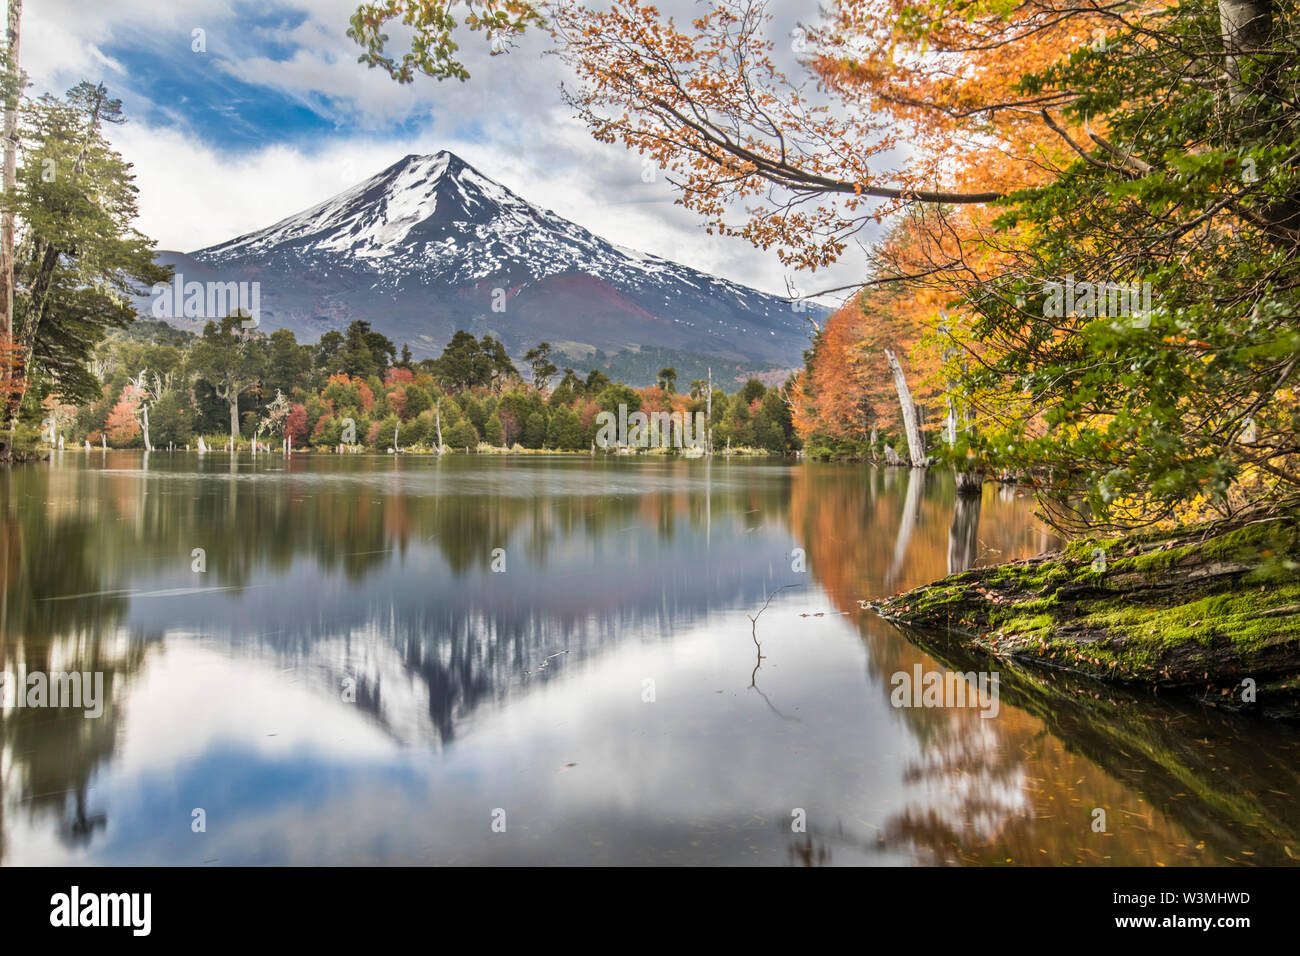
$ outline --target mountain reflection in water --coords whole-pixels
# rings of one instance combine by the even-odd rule
[[[0,720],[0,861],[5,863],[212,864],[420,863],[1097,864],[1293,863],[1300,854],[1296,730],[1040,674],[1003,674],[998,716],[984,719],[977,708],[893,708],[891,674],[990,666],[940,638],[913,641],[857,604],[955,571],[1035,553],[1055,544],[1014,489],[986,486],[981,502],[957,502],[946,474],[764,461],[556,458],[258,457],[64,452],[52,463],[0,472],[0,659],[6,672],[102,671],[108,700],[98,720],[67,709],[6,707]],[[1106,810],[1107,832],[1092,831],[1094,809]]]

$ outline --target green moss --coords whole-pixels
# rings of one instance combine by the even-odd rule
[[[1073,542],[1056,557],[968,571],[893,599],[881,610],[913,626],[966,634],[998,652],[1039,658],[1099,675],[1156,682],[1199,682],[1207,671],[1226,680],[1256,668],[1300,667],[1300,522],[1292,518],[1246,525],[1218,535],[1203,527],[1106,540],[1086,539]],[[1106,552],[1109,566],[1102,573],[1092,569],[1095,549]]]
[[[1039,614],[1016,614],[1008,616],[998,624],[999,630],[1009,635],[1016,635],[1024,637],[1046,637],[1056,625],[1055,619],[1049,612]]]

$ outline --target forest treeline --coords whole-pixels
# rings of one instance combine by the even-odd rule
[[[291,442],[294,448],[439,449],[456,451],[510,448],[564,451],[590,450],[597,439],[597,415],[603,411],[694,413],[710,410],[715,446],[783,454],[797,447],[790,410],[781,391],[752,378],[730,394],[715,385],[710,403],[707,381],[696,380],[679,388],[674,368],[661,369],[655,385],[639,389],[611,380],[598,368],[582,374],[555,366],[548,342],[527,351],[521,373],[498,340],[456,331],[439,358],[412,361],[411,354],[359,319],[341,331],[327,331],[316,344],[299,343],[291,330],[262,331],[245,327],[237,315],[206,325],[201,336],[143,319],[109,337],[89,365],[101,387],[98,398],[81,405],[69,405],[52,392],[40,402],[45,441],[85,442],[117,448],[156,448],[194,446],[201,435],[210,447]]]

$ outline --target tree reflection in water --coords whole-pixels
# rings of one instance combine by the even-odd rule
[[[10,710],[0,717],[0,859],[8,858],[15,833],[55,832],[68,847],[99,847],[132,804],[112,804],[99,782],[140,728],[130,721],[135,691],[183,649],[201,648],[251,674],[277,675],[332,707],[349,679],[355,715],[393,744],[437,759],[473,752],[466,728],[549,701],[574,708],[564,747],[606,748],[620,776],[598,777],[599,760],[583,759],[560,779],[596,805],[561,803],[584,834],[607,816],[612,832],[645,832],[644,843],[619,845],[620,859],[671,851],[681,817],[628,820],[615,810],[653,815],[655,806],[636,802],[633,733],[650,734],[672,757],[665,793],[693,787],[694,826],[729,835],[733,810],[754,821],[745,852],[700,839],[702,861],[760,860],[815,865],[900,857],[926,863],[1295,862],[1299,785],[1294,732],[1203,711],[998,666],[1002,707],[992,720],[973,709],[888,708],[891,674],[912,669],[977,671],[994,667],[933,636],[905,635],[859,609],[857,604],[981,562],[1037,553],[1053,543],[1012,489],[988,486],[982,500],[957,500],[949,475],[911,470],[727,462],[329,458],[182,456],[99,453],[0,475],[0,659],[6,669],[103,671],[108,701],[98,721],[41,709]],[[672,707],[626,712],[619,703],[596,706],[609,688],[589,685],[612,661],[677,660],[717,661],[750,706],[732,705],[707,668],[698,689],[675,672]],[[791,781],[777,753],[803,760],[798,786],[825,803],[804,834],[771,829]],[[830,606],[831,615],[799,622],[794,605]],[[1091,832],[1091,809],[1107,807],[1111,833]],[[809,574],[791,574],[790,547],[806,549]],[[207,572],[191,571],[191,551],[206,551]],[[491,570],[496,548],[508,555],[506,573]],[[604,859],[594,844],[574,860]],[[826,726],[832,706],[845,722]]]

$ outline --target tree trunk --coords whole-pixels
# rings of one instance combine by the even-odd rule
[[[5,76],[3,178],[0,182],[6,199],[12,201],[16,188],[17,121],[19,100],[22,87],[22,74],[19,66],[20,28],[22,0],[9,0],[6,39],[7,70]],[[7,208],[0,218],[0,341],[11,345],[14,340],[14,212]],[[1,411],[8,420],[8,436],[0,436],[0,461],[10,458],[22,395],[10,397]],[[0,379],[8,380],[16,376],[17,356],[7,351],[0,373]]]
[[[228,398],[230,418],[231,452],[235,451],[237,438],[239,433],[238,410],[238,393],[235,393],[233,398]]]
[[[706,455],[711,456],[713,452],[712,439],[712,420],[711,416],[712,398],[712,389],[711,366],[708,370],[708,380],[706,398]]]
[[[976,496],[981,494],[984,477],[984,468],[974,467],[965,470],[954,465],[955,488],[958,496]],[[959,427],[957,407],[950,397],[947,401],[947,416],[945,426],[945,437],[950,449],[954,448]],[[972,427],[965,413],[960,416],[963,421],[961,430],[968,433]]]
[[[884,353],[892,373],[901,408],[913,467],[923,467],[927,464],[923,438],[918,425],[916,409],[906,378],[898,358],[892,350],[885,348]]]
[[[150,439],[150,430],[148,408],[147,402],[141,402],[141,421],[142,433],[146,452],[151,452],[153,449]]]
[[[1229,100],[1234,106],[1238,103],[1245,92],[1241,79],[1241,58],[1249,57],[1252,51],[1262,51],[1267,45],[1272,28],[1273,16],[1270,0],[1218,0],[1220,26],[1226,57],[1225,66],[1230,81],[1229,90]]]
[[[1261,124],[1267,122],[1276,129],[1276,122],[1261,115],[1265,106],[1260,102],[1251,110],[1242,101],[1253,92],[1258,101],[1275,101],[1281,98],[1275,65],[1279,58],[1275,53],[1266,67],[1250,71],[1249,66],[1251,59],[1269,57],[1268,49],[1274,45],[1278,5],[1268,0],[1217,0],[1221,34],[1225,55],[1225,69],[1228,91],[1227,100],[1230,111],[1247,110],[1243,115],[1229,117],[1230,126],[1240,139],[1260,135]],[[1295,231],[1300,228],[1300,192],[1284,191],[1260,210],[1265,232],[1290,254],[1295,244]]]
[[[7,63],[4,134],[3,192],[11,201],[16,187],[17,120],[18,104],[22,84],[19,66],[20,28],[22,0],[9,0],[7,27]],[[6,209],[0,222],[0,321],[7,341],[12,341],[14,306],[14,214],[12,209]]]
[[[437,450],[439,455],[443,454],[444,450],[440,416],[440,398],[436,404],[435,414],[436,434],[438,448]],[[508,434],[507,429],[503,426],[503,438],[508,448]]]

